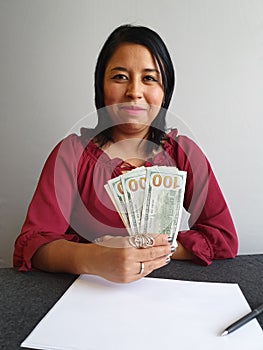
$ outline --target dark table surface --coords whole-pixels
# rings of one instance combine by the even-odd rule
[[[69,274],[55,274],[36,271],[24,273],[18,272],[11,268],[2,268],[0,272],[0,350],[8,350],[21,349],[20,344],[61,296],[77,277]],[[149,277],[183,280],[215,282],[234,283],[238,283],[251,308],[253,309],[263,303],[263,254],[257,255],[240,255],[234,259],[214,261],[212,265],[205,267],[196,265],[190,262],[182,261],[172,261],[166,266],[152,273]],[[263,313],[257,318],[263,329]]]

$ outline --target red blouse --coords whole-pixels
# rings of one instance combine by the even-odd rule
[[[105,234],[114,235],[124,235],[128,234],[104,187],[105,183],[110,179],[119,175],[130,166],[119,158],[112,159],[91,141],[87,140],[82,136],[70,135],[60,142],[49,155],[41,174],[38,185],[28,209],[27,215],[20,234],[16,240],[13,261],[15,267],[22,271],[27,271],[31,269],[31,258],[38,248],[42,245],[55,240],[62,239],[80,242],[91,242],[96,238]],[[187,178],[184,202],[184,207],[190,214],[189,224],[190,230],[178,232],[178,240],[184,247],[195,255],[195,262],[204,265],[210,265],[213,259],[233,258],[236,254],[238,245],[236,231],[228,208],[209,163],[199,147],[187,137],[178,135],[176,129],[169,133],[161,152],[145,162],[145,166],[158,165],[176,166],[178,169],[187,171]]]

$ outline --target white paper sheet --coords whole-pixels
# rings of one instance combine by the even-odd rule
[[[78,350],[151,350],[171,349],[234,350],[263,350],[263,334],[260,326],[256,319],[228,336],[219,336],[225,327],[251,310],[238,285],[234,284],[208,283],[146,278],[130,284],[115,284],[98,277],[82,275],[73,284],[42,320],[22,344],[22,346],[35,349]]]

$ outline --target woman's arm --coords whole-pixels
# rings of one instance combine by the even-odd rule
[[[95,244],[79,243],[63,240],[57,240],[41,246],[35,253],[32,259],[32,267],[51,272],[64,272],[76,274],[86,274],[97,275],[114,282],[125,283],[134,281],[165,265],[169,262],[169,258],[173,250],[168,242],[167,235],[153,235],[155,239],[155,246],[145,249],[137,249],[130,246],[127,237],[112,237],[108,238],[101,244]],[[141,263],[144,262],[144,273],[140,275]]]
[[[21,271],[27,271],[31,269],[31,259],[34,254],[42,245],[46,245],[50,242],[60,240],[80,241],[80,237],[76,234],[66,234],[67,230],[69,226],[70,218],[76,192],[76,185],[72,174],[76,173],[77,162],[76,149],[80,149],[80,144],[75,136],[71,136],[63,141],[63,148],[61,148],[62,142],[59,143],[53,150],[45,163],[35,192],[28,209],[27,215],[20,234],[16,239],[13,260],[14,267]]]
[[[178,241],[183,248],[178,247],[178,251],[172,256],[179,259],[182,256],[187,256],[191,253],[195,262],[200,264],[207,265],[211,264],[213,259],[218,259],[233,258],[237,253],[238,241],[236,232],[229,209],[213,172],[210,164],[200,148],[191,140],[183,135],[176,138],[175,147],[175,159],[179,169],[187,171],[187,178],[184,202],[184,206],[191,215],[189,221],[190,230],[182,231],[178,233]]]
[[[175,251],[172,255],[171,258],[177,260],[193,260],[194,258],[194,254],[190,251],[185,248],[178,240],[177,242],[177,246]]]

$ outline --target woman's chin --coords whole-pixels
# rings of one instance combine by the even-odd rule
[[[114,127],[119,132],[127,134],[134,134],[135,136],[138,135],[140,136],[140,134],[147,134],[148,131],[150,126],[147,124],[139,122],[124,122],[126,123],[119,124]]]

